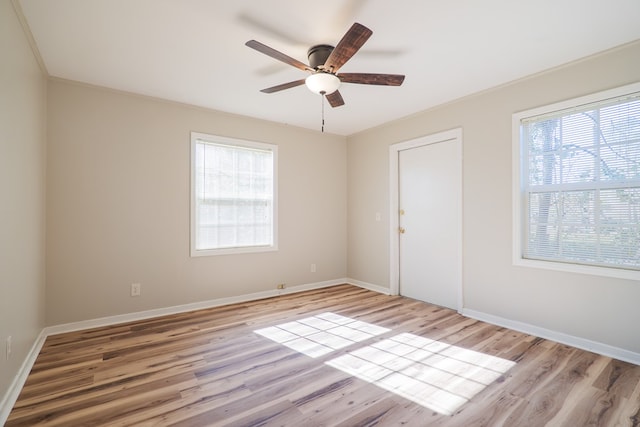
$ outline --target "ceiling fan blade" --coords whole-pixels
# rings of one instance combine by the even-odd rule
[[[372,31],[366,27],[358,23],[354,23],[333,50],[325,62],[324,69],[335,73],[341,67],[360,49],[372,34]]]
[[[261,90],[261,92],[266,93],[272,93],[291,88],[299,86],[305,84],[305,79],[301,79],[301,80],[294,81],[267,88]]]
[[[337,107],[344,105],[345,103],[341,95],[337,89],[336,91],[330,94],[326,95],[325,96],[330,105],[334,108]]]
[[[309,66],[274,49],[255,40],[251,40],[247,42],[246,41],[245,45],[258,51],[273,58],[295,67],[301,70],[306,71],[315,71],[309,67]]]
[[[340,73],[338,76],[341,81],[345,83],[350,83],[374,85],[400,86],[403,83],[405,75],[389,74],[361,73]]]

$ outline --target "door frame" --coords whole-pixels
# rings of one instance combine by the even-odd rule
[[[459,210],[460,225],[458,223],[460,239],[458,245],[458,266],[460,279],[456,290],[457,294],[457,309],[460,313],[464,304],[463,291],[463,192],[463,166],[462,143],[462,128],[454,129],[420,137],[399,143],[392,144],[389,148],[390,209],[389,213],[390,223],[390,263],[390,295],[400,295],[399,240],[399,166],[399,155],[401,151],[441,142],[456,141],[457,155],[460,163],[461,179]]]

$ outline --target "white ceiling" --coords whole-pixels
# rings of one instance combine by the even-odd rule
[[[305,77],[305,73],[246,47],[244,43],[253,38],[307,64],[306,51],[312,44],[336,44],[354,21],[373,29],[373,36],[340,71],[406,74],[403,87],[391,87],[345,84],[339,89],[347,105],[333,109],[325,105],[325,131],[346,136],[416,112],[635,40],[640,39],[640,0],[439,0],[324,0],[316,2],[285,0],[18,0],[50,76],[58,77],[311,129],[320,130],[321,98],[302,86],[269,95],[258,90]]]

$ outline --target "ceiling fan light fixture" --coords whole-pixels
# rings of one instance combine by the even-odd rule
[[[341,82],[339,78],[334,74],[329,73],[325,72],[317,72],[310,75],[304,80],[306,85],[311,91],[315,93],[320,94],[324,93],[326,95],[330,94],[336,91],[340,86]]]

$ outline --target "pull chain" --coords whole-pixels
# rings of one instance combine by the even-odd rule
[[[321,127],[321,131],[324,132],[324,104],[325,104],[324,100],[326,92],[324,91],[322,91],[320,92],[321,96],[321,106],[322,114]]]

